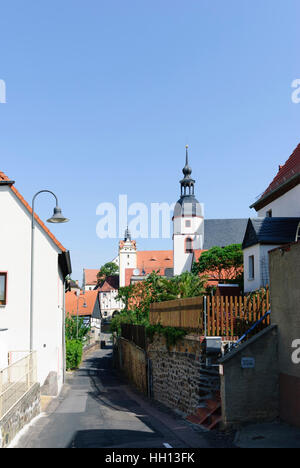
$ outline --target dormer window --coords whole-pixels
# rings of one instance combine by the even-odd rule
[[[6,305],[7,301],[7,273],[0,273],[0,305]]]
[[[187,238],[185,242],[185,253],[193,253],[193,240],[191,238]]]

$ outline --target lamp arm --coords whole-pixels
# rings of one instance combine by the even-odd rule
[[[35,201],[39,194],[40,195],[42,193],[47,193],[52,194],[56,201],[56,207],[58,207],[58,199],[56,195],[52,191],[48,190],[42,190],[38,192],[34,195],[34,196],[32,200],[32,227],[34,230],[34,220],[35,208],[34,210],[35,205]]]

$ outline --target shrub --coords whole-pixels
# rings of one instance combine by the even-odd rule
[[[81,362],[83,351],[83,345],[81,341],[79,340],[66,340],[66,364],[67,370],[74,369],[78,368]]]

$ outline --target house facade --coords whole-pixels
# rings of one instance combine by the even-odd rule
[[[299,237],[300,205],[300,144],[298,146],[283,166],[279,166],[278,173],[262,195],[251,207],[255,209],[257,213],[257,218],[249,219],[246,232],[243,243],[244,259],[244,286],[245,292],[250,292],[265,286],[269,284],[269,251],[279,246],[293,242]]]
[[[101,326],[101,317],[99,296],[98,291],[87,291],[83,294],[80,294],[76,291],[69,291],[66,295],[66,316],[70,316],[83,318],[84,322],[86,326],[90,327],[89,339],[89,343],[93,343],[100,340]]]
[[[30,302],[31,268],[31,208],[14,186],[14,182],[9,179],[4,173],[0,172],[0,207],[2,219],[0,234],[0,368],[4,368],[20,357],[20,351],[23,355],[30,352]],[[36,215],[34,270],[34,294],[33,301],[34,305],[33,328],[33,350],[37,352],[37,373],[38,381],[42,387],[50,373],[56,378],[58,392],[63,384],[64,366],[64,313],[65,279],[71,272],[70,258],[69,253]]]
[[[109,276],[103,281],[99,284],[97,290],[99,293],[99,299],[100,305],[101,315],[103,319],[111,319],[115,314],[120,312],[124,308],[124,304],[119,300],[117,299],[118,295],[119,287],[119,276]]]

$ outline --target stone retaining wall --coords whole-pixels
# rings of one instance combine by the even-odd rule
[[[40,414],[40,384],[35,384],[23,397],[4,417],[0,422],[0,448],[4,448],[7,447],[21,429],[29,423],[34,418]]]
[[[203,384],[203,379],[207,382],[211,377],[204,374],[205,372],[201,363],[202,355],[200,341],[198,337],[186,337],[173,347],[168,349],[165,338],[156,334],[153,341],[148,347],[148,356],[151,360],[152,376],[152,390],[153,398],[161,402],[171,408],[179,410],[186,414],[192,414],[200,404],[202,395],[209,392],[205,390],[201,391]],[[213,375],[211,379],[217,379]],[[216,385],[218,388],[218,381]]]

